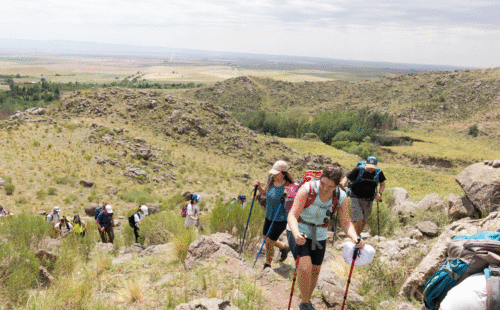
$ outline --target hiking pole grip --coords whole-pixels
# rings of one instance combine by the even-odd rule
[[[254,203],[256,197],[257,189],[258,191],[258,186],[257,184],[254,188],[254,192],[253,194],[252,201],[246,226],[244,234],[242,241],[242,242],[239,254],[241,255],[243,248],[246,235],[249,224],[250,219]]]

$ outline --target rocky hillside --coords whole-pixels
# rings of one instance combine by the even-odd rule
[[[403,122],[420,122],[444,119],[465,119],[473,117],[478,121],[498,121],[500,117],[498,108],[500,100],[500,68],[480,70],[469,70],[449,72],[436,72],[402,75],[358,82],[349,82],[343,81],[294,83],[254,77],[238,77],[196,90],[189,91],[189,97],[198,100],[209,101],[230,111],[239,112],[256,109],[260,109],[282,113],[288,110],[306,112],[313,115],[321,111],[336,109],[356,110],[366,106],[378,111],[395,113]]]

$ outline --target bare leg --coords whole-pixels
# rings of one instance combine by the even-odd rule
[[[358,220],[360,221],[353,222],[355,223],[353,224],[355,228],[357,235],[359,236],[364,228],[366,224],[366,222],[362,220]]]
[[[311,286],[310,295],[308,296],[312,296],[313,293],[316,286],[321,268],[321,265],[312,265],[312,271]]]
[[[267,240],[266,238],[266,263],[270,265],[274,256],[274,251],[275,241],[273,241],[268,238]]]
[[[299,289],[301,293],[301,300],[303,303],[307,303],[310,301],[311,293],[314,290],[311,288],[312,280],[312,270],[313,266],[312,265],[310,256],[300,257],[298,269],[298,283]],[[316,280],[317,282],[317,277]]]

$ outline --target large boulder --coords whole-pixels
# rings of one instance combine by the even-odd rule
[[[448,197],[448,214],[449,218],[453,221],[458,220],[462,218],[469,217],[475,217],[475,211],[474,207],[471,202],[466,196],[460,197],[454,194],[450,194]]]
[[[323,299],[329,307],[336,307],[341,305],[343,301],[345,290],[346,285],[332,270],[328,268],[324,268],[321,272],[318,279],[317,287],[322,293]],[[347,296],[347,304],[359,304],[365,301],[364,300],[363,297],[358,294],[353,287],[351,287]]]
[[[393,207],[392,206],[391,212],[395,215],[399,217],[400,221],[404,221],[409,217],[413,217],[416,212],[417,207],[417,203],[414,202],[408,199]]]
[[[389,207],[392,208],[399,205],[403,202],[409,199],[409,195],[407,191],[403,188],[398,187],[390,188],[391,192],[392,190],[393,199],[394,200],[388,199]]]
[[[188,303],[184,303],[179,305],[175,307],[175,310],[239,310],[239,308],[233,305],[229,300],[225,300],[214,298],[210,299],[206,298],[194,300]]]
[[[483,163],[478,163],[465,168],[456,178],[456,180],[476,209],[480,210],[482,216],[486,216],[496,209],[500,203],[500,169]]]
[[[146,205],[148,208],[148,214],[152,214],[159,213],[161,210],[158,204],[151,203],[147,203]]]
[[[91,217],[95,216],[95,210],[97,209],[98,205],[97,203],[91,203],[89,206],[85,207],[85,211],[84,209],[85,214]]]
[[[45,267],[41,266],[39,268],[39,275],[42,286],[48,287],[49,286],[56,280],[54,278]]]
[[[85,187],[89,187],[89,188],[94,186],[94,182],[91,180],[85,179],[83,179],[79,181],[80,184]]]
[[[492,212],[490,215],[481,221],[477,220],[463,219],[455,222],[447,226],[438,238],[433,247],[428,254],[413,271],[411,275],[405,281],[399,293],[401,297],[421,299],[425,282],[444,264],[447,256],[447,246],[449,241],[456,235],[470,235],[482,231],[496,231],[500,224],[500,212]]]
[[[423,221],[425,222],[418,223],[416,226],[417,229],[425,236],[430,237],[434,237],[438,235],[439,231],[439,230],[438,226],[434,223],[430,221]]]
[[[445,204],[437,194],[433,193],[426,196],[420,201],[417,204],[417,208],[423,210],[444,211],[446,210],[446,206]]]

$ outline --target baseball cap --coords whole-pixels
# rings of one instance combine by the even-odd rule
[[[377,162],[378,162],[376,157],[372,156],[368,157],[366,162],[367,164],[365,165],[369,168],[375,168],[377,166]]]
[[[144,212],[145,215],[148,215],[148,207],[146,205],[142,205],[140,208],[141,211]]]
[[[60,208],[57,206],[56,205],[53,209],[54,211],[59,212],[60,212]]]
[[[268,172],[271,174],[276,175],[282,172],[288,171],[289,167],[287,163],[284,161],[280,160],[276,162],[275,162],[272,169]]]
[[[243,194],[239,194],[238,196],[238,200],[239,198],[242,202],[246,202],[246,196]]]
[[[201,196],[198,194],[193,194],[192,196],[192,200],[193,199],[199,202],[201,201]]]
[[[109,205],[106,205],[105,209],[107,213],[113,213],[112,206],[108,204]]]

